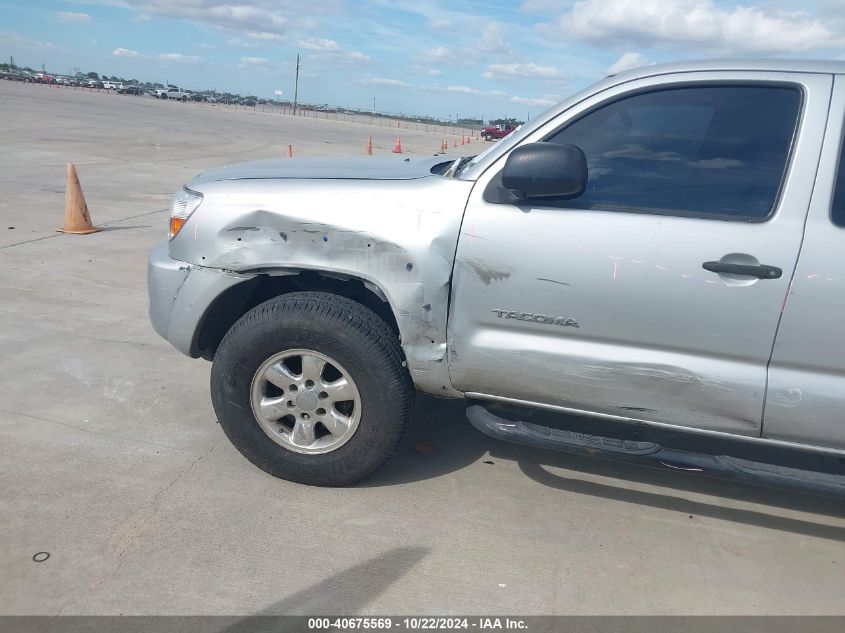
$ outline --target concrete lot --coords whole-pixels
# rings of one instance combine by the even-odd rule
[[[253,467],[228,443],[215,420],[208,394],[209,363],[183,357],[152,331],[146,316],[145,260],[148,249],[166,234],[168,196],[198,170],[225,162],[282,155],[290,142],[299,154],[361,153],[371,132],[377,152],[388,152],[396,138],[394,130],[211,108],[0,82],[0,564],[0,614],[500,613],[515,614],[845,614],[845,502],[736,484],[683,473],[566,456],[498,443],[476,432],[465,420],[460,404],[420,398],[412,431],[394,460],[372,480],[350,490],[315,489],[276,480]],[[65,162],[75,161],[94,221],[107,229],[89,237],[56,234],[63,212]],[[439,135],[403,131],[403,146],[417,153],[437,150]],[[432,455],[413,450],[422,440],[435,446]],[[50,552],[47,562],[33,563],[33,553]]]

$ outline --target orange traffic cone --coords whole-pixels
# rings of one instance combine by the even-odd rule
[[[401,140],[400,136],[397,136],[397,139],[394,147],[393,152],[394,153],[402,154],[403,152],[401,144]]]
[[[446,153],[448,149],[448,140],[444,138],[441,142],[441,150],[440,148],[441,153]]]
[[[287,157],[292,159],[293,155],[292,145],[289,145],[287,151]]]
[[[372,146],[372,137],[370,136],[369,135],[366,150],[366,154],[368,155],[372,155],[373,151]]]
[[[87,206],[75,168],[73,164],[67,163],[66,201],[64,226],[56,231],[67,233],[78,234],[88,234],[102,230],[92,224]]]
[[[460,143],[462,146],[465,145],[465,138],[463,134],[462,136],[461,143]]]

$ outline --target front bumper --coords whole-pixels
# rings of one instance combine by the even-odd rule
[[[162,242],[154,247],[149,256],[148,269],[149,316],[155,330],[181,352],[194,358],[202,355],[198,343],[199,333],[210,306],[224,292],[237,285],[254,278],[252,274],[240,274],[218,269],[201,267],[168,257],[168,242]]]

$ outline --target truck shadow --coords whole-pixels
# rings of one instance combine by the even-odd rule
[[[400,547],[382,553],[322,580],[286,597],[251,616],[241,617],[229,617],[209,616],[194,618],[197,622],[191,630],[216,630],[220,633],[278,633],[291,630],[286,622],[267,616],[318,615],[324,618],[328,613],[353,615],[362,613],[365,607],[421,562],[429,552],[429,548],[417,547]]]
[[[364,487],[390,486],[438,477],[470,467],[495,468],[498,460],[515,462],[523,475],[532,481],[557,490],[603,498],[617,502],[648,506],[700,517],[707,517],[845,542],[845,526],[814,521],[810,516],[787,516],[794,511],[837,518],[845,518],[845,498],[750,484],[710,475],[667,468],[573,455],[511,444],[490,438],[473,428],[466,419],[464,402],[447,400],[418,395],[412,426],[394,458],[372,478],[358,485]],[[700,494],[729,500],[725,505],[699,499]],[[665,490],[655,492],[654,486]]]

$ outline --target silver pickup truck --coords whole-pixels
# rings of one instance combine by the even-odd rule
[[[185,186],[172,200],[170,240],[153,249],[149,262],[150,317],[156,330],[184,354],[213,360],[210,391],[217,416],[230,441],[255,465],[277,477],[315,485],[347,485],[370,475],[390,457],[408,424],[414,389],[448,398],[466,398],[471,423],[494,437],[564,450],[642,458],[696,470],[705,458],[749,473],[767,470],[748,460],[774,465],[769,473],[831,472],[845,464],[845,157],[845,62],[757,61],[683,63],[646,67],[614,75],[572,96],[476,157],[373,157],[249,162],[206,171]]]

